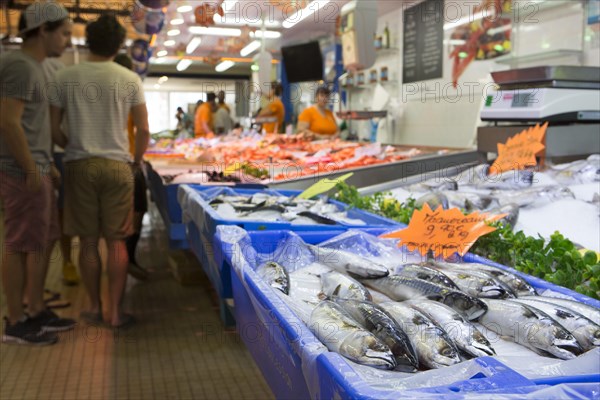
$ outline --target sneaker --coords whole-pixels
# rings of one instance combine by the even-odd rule
[[[78,274],[77,269],[73,262],[69,261],[70,262],[66,262],[63,266],[63,283],[66,285],[76,285],[79,283],[80,279]]]
[[[76,320],[65,318],[60,318],[57,314],[50,310],[46,309],[38,314],[37,316],[31,318],[33,322],[37,323],[41,330],[45,332],[59,332],[69,330],[73,328],[76,324]]]
[[[128,274],[139,280],[147,280],[149,276],[149,274],[147,270],[136,264],[130,262],[128,266]]]
[[[58,337],[54,333],[45,332],[40,330],[39,324],[35,323],[31,318],[27,317],[24,321],[20,321],[14,324],[10,325],[8,318],[5,318],[5,326],[4,333],[2,337],[2,343],[10,343],[34,345],[40,346],[45,345],[50,345],[55,343],[58,341]]]

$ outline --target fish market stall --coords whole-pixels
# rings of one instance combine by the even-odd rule
[[[247,232],[238,227],[218,226],[214,248],[222,247],[223,262],[231,264],[233,291],[238,330],[277,398],[398,398],[431,397],[458,398],[486,393],[522,395],[565,383],[579,383],[591,390],[597,390],[600,373],[600,350],[599,301],[488,261],[470,256],[452,263],[428,260],[397,247],[395,241],[376,237],[366,232],[351,230],[323,241],[305,240],[292,232]],[[256,334],[248,334],[250,327]]]
[[[186,227],[190,247],[195,254],[217,292],[219,298],[221,317],[225,324],[233,324],[231,308],[233,308],[230,269],[217,260],[222,257],[219,253],[220,249],[213,248],[213,238],[219,225],[228,225],[239,226],[249,230],[286,230],[302,232],[319,231],[342,231],[359,227],[363,229],[387,228],[398,225],[393,221],[356,209],[349,209],[345,204],[323,197],[312,200],[298,198],[301,191],[281,190],[263,190],[219,187],[215,188],[197,185],[181,185],[178,190],[178,201],[183,211],[183,223]]]
[[[191,139],[179,140],[161,139],[153,143],[145,155],[149,165],[147,174],[148,186],[167,227],[171,248],[187,248],[185,229],[181,222],[181,209],[176,200],[177,188],[181,183],[258,188],[267,186],[282,189],[305,189],[324,177],[335,177],[350,172],[354,173],[349,182],[356,185],[364,186],[398,177],[417,175],[442,168],[455,168],[459,171],[477,161],[477,153],[473,150],[404,146],[388,146],[377,143],[373,144],[326,140],[309,142],[295,136],[273,135],[248,135],[244,136],[228,135],[209,139]]]

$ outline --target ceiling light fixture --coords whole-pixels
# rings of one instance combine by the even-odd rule
[[[229,25],[240,25],[254,27],[262,27],[263,23],[263,20],[250,20],[247,18],[241,18],[234,14],[226,14],[222,16],[215,14],[213,20],[216,24]],[[280,26],[280,22],[275,20],[270,19],[265,21],[265,26],[269,28],[276,28]]]
[[[269,30],[264,31],[264,35],[262,30],[258,30],[254,32],[249,33],[251,37],[260,38],[272,39],[276,39],[281,37],[281,32],[275,31],[267,31]]]
[[[234,61],[226,60],[216,65],[215,70],[217,72],[223,72],[235,65]]]
[[[174,40],[168,40],[163,43],[165,47],[171,47],[175,45],[176,43],[176,41]]]
[[[240,54],[243,57],[247,56],[255,51],[260,48],[261,44],[261,42],[257,40],[254,40],[247,45],[243,48],[241,49]]]
[[[169,30],[167,33],[168,36],[176,36],[180,34],[182,32],[178,29],[171,29],[173,30]]]
[[[181,59],[176,66],[177,71],[181,72],[185,70],[192,64],[192,60],[188,59]]]
[[[168,51],[166,50],[161,50],[156,53],[157,57],[163,57],[167,55],[168,53]]]
[[[179,6],[177,9],[178,12],[183,13],[189,12],[193,10],[193,7],[190,5],[181,5],[183,6]]]
[[[224,36],[237,37],[241,36],[241,30],[237,28],[230,28],[208,27],[193,26],[189,28],[189,33],[197,35],[203,35]]]
[[[199,37],[193,37],[186,47],[186,53],[188,54],[192,54],[201,43],[201,38]]]
[[[330,0],[314,0],[303,9],[299,10],[289,17],[284,20],[282,24],[283,28],[290,28],[308,17],[328,4]]]
[[[161,76],[158,80],[158,83],[161,84],[162,84],[167,81],[168,81],[169,78],[165,75]]]

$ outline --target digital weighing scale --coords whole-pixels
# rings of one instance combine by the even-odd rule
[[[497,87],[496,89],[487,91],[485,101],[480,114],[482,121],[494,122],[493,126],[479,127],[477,134],[478,150],[482,153],[497,153],[497,143],[502,143],[515,134],[537,123],[550,122],[546,134],[546,158],[574,158],[600,152],[600,67],[560,66],[544,66],[491,73]]]

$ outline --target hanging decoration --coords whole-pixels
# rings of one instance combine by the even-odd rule
[[[162,9],[168,6],[169,4],[169,0],[139,0],[140,3],[145,7],[151,9]]]
[[[214,20],[214,16],[218,14],[222,17],[225,15],[224,11],[222,7],[222,0],[217,3],[204,3],[195,8],[194,13],[196,23],[201,26],[209,27],[215,25]]]
[[[148,9],[138,2],[136,1],[131,14],[132,23],[136,31],[141,34],[150,34],[148,35],[158,34],[163,28],[165,21],[165,13],[161,10]]]
[[[151,56],[151,50],[148,41],[141,39],[136,39],[132,44],[130,48],[130,54],[132,59],[133,65],[133,71],[144,78],[148,70],[149,64],[149,60]]]

